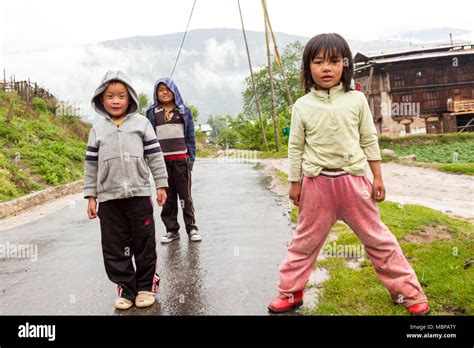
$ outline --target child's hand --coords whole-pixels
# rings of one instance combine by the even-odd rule
[[[301,183],[299,182],[292,182],[291,185],[289,193],[289,197],[291,201],[292,201],[294,205],[299,206],[299,203],[301,191]]]
[[[373,190],[372,195],[373,197],[376,201],[381,202],[385,199],[385,188],[383,182],[381,178],[374,178],[373,183]]]
[[[93,219],[97,217],[97,212],[96,207],[97,209],[97,204],[96,197],[89,197],[88,202],[87,212],[89,219]]]
[[[157,202],[159,206],[163,206],[166,202],[167,198],[167,196],[165,188],[158,188],[157,191]]]

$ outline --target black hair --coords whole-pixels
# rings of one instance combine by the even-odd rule
[[[105,92],[109,85],[119,83],[125,85],[129,100],[128,109],[127,107],[126,114],[130,113],[133,102],[133,99],[130,93],[128,86],[128,84],[120,80],[116,79],[111,79],[113,80],[108,81],[103,91],[93,99],[95,100],[97,105],[102,105],[103,103],[103,97]]]
[[[352,53],[346,40],[341,35],[334,33],[330,33],[326,34],[320,34],[315,36],[309,40],[304,49],[303,53],[301,69],[301,83],[306,93],[310,91],[311,88],[316,86],[311,74],[310,65],[312,61],[318,54],[322,52],[325,60],[330,60],[343,59],[343,71],[341,81],[346,92],[352,89],[351,87],[354,65]]]

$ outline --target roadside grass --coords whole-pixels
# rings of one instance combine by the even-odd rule
[[[218,156],[218,149],[214,147],[210,146],[204,146],[197,144],[196,151],[196,157],[199,158],[213,158]]]
[[[410,135],[397,138],[390,138],[385,136],[379,137],[379,144],[382,149],[393,149],[398,156],[404,156],[412,154],[416,154],[416,162],[408,161],[402,163],[414,165],[419,162],[428,164],[433,168],[450,173],[474,175],[474,133],[449,133],[436,135],[426,134]],[[382,161],[387,162],[393,160],[387,156],[383,156]]]
[[[425,207],[414,205],[401,205],[391,202],[384,202],[379,204],[382,219],[399,241],[403,252],[414,269],[429,301],[432,309],[432,315],[472,315],[474,311],[474,275],[472,267],[464,265],[466,261],[473,258],[474,246],[472,235],[474,226],[463,220],[454,218]],[[318,307],[302,312],[307,315],[409,315],[403,307],[392,302],[388,293],[378,278],[369,260],[365,259],[360,263],[360,269],[353,269],[346,264],[348,260],[342,257],[329,257],[317,263],[317,267],[325,267],[331,276],[324,284]],[[361,243],[347,225],[337,223],[331,232],[337,231],[339,235],[335,242],[339,245],[358,247]]]
[[[415,271],[432,308],[431,315],[474,315],[474,271],[469,260],[474,259],[474,242],[473,238],[474,226],[466,220],[451,217],[435,210],[418,205],[396,203],[387,201],[378,204],[381,218],[398,240],[405,255]],[[330,278],[321,285],[322,291],[316,308],[305,309],[301,312],[306,315],[408,315],[406,309],[392,301],[387,291],[378,278],[372,265],[365,255],[359,263],[359,268],[350,267],[347,262],[356,260],[339,256],[330,256],[314,266],[326,268]],[[337,221],[330,233],[337,236],[334,243],[339,246],[348,246],[352,250],[360,250],[361,244],[354,232],[343,222]],[[298,207],[292,205],[290,212],[291,223],[297,223],[298,215]],[[275,169],[274,174],[281,182],[286,182],[287,174]]]
[[[31,103],[27,103],[14,93],[8,93],[0,92],[0,203],[50,186],[54,186],[78,180],[83,177],[83,161],[86,149],[86,141],[90,126],[81,121],[79,117],[55,115],[48,110],[46,101],[34,97]]]

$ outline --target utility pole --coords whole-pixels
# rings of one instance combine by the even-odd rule
[[[266,0],[262,0],[262,5],[265,19],[268,25],[269,30],[271,34],[273,43],[274,45],[275,57],[279,67],[282,74],[284,84],[287,95],[287,97],[290,108],[292,107],[293,103],[286,76],[281,58],[280,54],[279,53],[278,47],[275,35],[272,29],[271,23],[269,18]]]
[[[258,113],[261,129],[264,143],[265,151],[268,151],[268,146],[266,137],[265,133],[265,129],[262,116],[259,98],[257,92],[256,85],[253,72],[250,55],[246,34],[244,26],[243,18],[241,9],[240,4],[240,0],[237,0],[240,16],[243,35],[246,49],[251,78],[253,91],[255,99],[257,112]]]
[[[266,16],[264,15],[266,45],[269,76],[271,90],[272,110],[273,127],[274,129],[275,143],[277,152],[281,151],[280,150],[280,142],[278,129],[277,124],[276,108],[275,101],[275,95],[273,79],[272,65],[270,47],[269,43],[270,39],[270,33]],[[262,6],[264,6],[264,0],[262,0]]]

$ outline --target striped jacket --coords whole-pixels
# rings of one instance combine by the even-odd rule
[[[194,123],[191,110],[185,105],[181,95],[175,83],[169,78],[160,78],[155,83],[153,94],[154,102],[147,108],[146,115],[147,118],[153,126],[154,131],[156,132],[156,123],[154,115],[155,108],[161,106],[157,97],[157,89],[159,84],[163,83],[173,92],[176,106],[179,108],[179,111],[182,116],[184,125],[184,131],[185,141],[190,162],[190,167],[192,169],[196,156],[196,149],[195,136]]]
[[[150,170],[157,188],[168,187],[166,167],[158,140],[152,126],[148,120],[138,113],[138,101],[137,94],[131,86],[130,81],[124,73],[119,71],[109,71],[96,91],[92,100],[92,106],[103,118],[90,130],[85,161],[84,197],[97,197],[99,202],[115,199],[129,198],[135,196],[151,196],[149,176]],[[118,128],[104,109],[100,101],[100,96],[111,80],[117,80],[127,84],[130,97],[131,104],[127,115]]]

